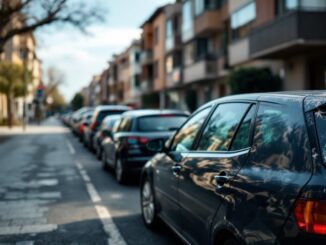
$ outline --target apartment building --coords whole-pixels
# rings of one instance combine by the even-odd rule
[[[25,106],[27,119],[29,120],[34,118],[35,112],[35,105],[33,102],[35,93],[37,86],[41,83],[42,79],[42,72],[41,68],[42,62],[37,56],[36,51],[36,41],[32,33],[28,33],[23,35],[15,36],[5,44],[4,52],[1,55],[0,60],[5,60],[13,62],[22,65],[26,65],[26,68],[32,73],[33,79],[32,83],[29,84],[27,88],[28,93],[26,97],[26,102]],[[12,106],[15,113],[15,117],[19,118],[23,117],[24,106],[24,102],[22,98],[17,98]],[[0,94],[0,121],[7,117],[7,101],[5,96]]]
[[[231,22],[230,26],[231,40],[229,47],[229,62],[232,67],[251,66],[268,66],[276,73],[280,74],[284,81],[284,90],[312,89],[325,89],[326,77],[326,61],[325,57],[326,47],[326,36],[324,23],[326,23],[326,1],[320,0],[266,0],[262,1],[258,0],[229,0],[229,13]]]
[[[183,97],[188,110],[192,111],[202,104],[214,98],[226,95],[226,77],[228,73],[227,54],[227,37],[228,5],[227,1],[221,0],[187,0],[182,2],[182,25],[181,32],[183,48]]]
[[[166,20],[165,9],[171,5],[166,5],[157,9],[144,23],[141,27],[143,31],[141,35],[141,47],[142,51],[141,58],[142,76],[141,74],[142,105],[146,107],[165,107],[165,81],[166,77],[165,68],[165,37],[166,35],[165,30]]]

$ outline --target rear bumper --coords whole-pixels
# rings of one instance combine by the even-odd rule
[[[146,163],[148,161],[152,158],[152,156],[148,156],[144,157],[143,156],[139,157],[128,157],[124,163],[124,167],[125,171],[129,172],[140,173],[143,167]]]

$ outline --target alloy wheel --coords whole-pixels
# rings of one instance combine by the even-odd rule
[[[150,181],[145,181],[145,182],[142,189],[142,209],[143,217],[147,225],[151,225],[154,221],[155,215],[155,209],[154,198],[151,186],[149,182]]]
[[[121,183],[123,172],[122,163],[120,158],[117,158],[115,169],[116,177],[119,183],[120,181]]]

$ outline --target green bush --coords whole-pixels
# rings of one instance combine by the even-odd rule
[[[235,70],[230,73],[228,81],[231,89],[231,94],[251,93],[258,92],[269,92],[278,91],[282,90],[282,81],[279,76],[275,75],[271,72],[270,68],[241,68]]]

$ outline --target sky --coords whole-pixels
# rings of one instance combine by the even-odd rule
[[[107,67],[107,63],[113,54],[121,52],[130,44],[133,39],[139,38],[140,34],[139,26],[151,15],[156,8],[167,3],[173,2],[173,0],[95,0],[107,10],[106,21],[102,23],[98,23],[94,24],[88,28],[89,35],[85,35],[69,27],[61,28],[43,28],[38,31],[36,35],[38,46],[37,54],[42,61],[43,78],[45,79],[46,71],[49,67],[54,67],[62,72],[65,77],[65,83],[61,86],[60,90],[68,102],[71,100],[75,93],[79,91],[83,86],[87,86],[91,80],[92,76],[99,74]]]

